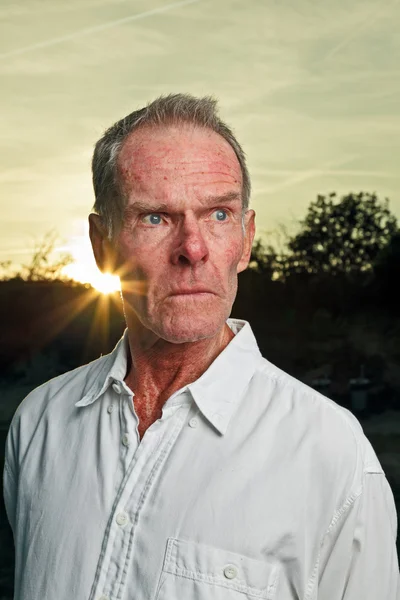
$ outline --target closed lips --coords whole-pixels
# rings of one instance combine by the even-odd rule
[[[194,289],[190,290],[179,290],[172,293],[172,295],[182,295],[189,294],[208,293],[214,293],[209,290],[203,289]]]

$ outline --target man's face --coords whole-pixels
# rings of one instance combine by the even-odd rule
[[[172,126],[165,128],[148,128],[135,132],[124,144],[119,159],[119,170],[127,200],[122,229],[116,240],[117,264],[120,270],[123,297],[144,327],[163,339],[172,343],[191,342],[214,336],[220,331],[229,315],[237,290],[237,273],[246,268],[254,235],[254,211],[247,211],[245,218],[245,234],[242,227],[242,178],[240,166],[233,150],[225,140],[213,131],[185,126]],[[138,293],[138,281],[142,283],[146,293]]]

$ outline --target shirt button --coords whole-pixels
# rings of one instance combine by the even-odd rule
[[[114,409],[114,405],[112,404],[108,406],[107,411],[110,415],[112,413]]]
[[[129,447],[129,435],[125,433],[122,437],[122,444],[127,447]]]
[[[128,516],[127,514],[122,512],[123,513],[119,513],[116,517],[116,521],[118,525],[123,526],[127,524],[128,520]]]
[[[117,394],[121,394],[121,387],[119,383],[117,382],[116,382],[112,384],[112,388]]]
[[[225,567],[223,572],[226,578],[231,579],[235,578],[237,575],[237,571],[236,567],[232,565],[229,565]]]
[[[189,420],[189,425],[190,427],[195,428],[197,426],[198,422],[196,418],[194,417]]]

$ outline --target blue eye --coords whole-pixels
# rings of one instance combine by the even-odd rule
[[[227,214],[225,210],[219,209],[215,211],[214,211],[213,215],[215,215],[215,219],[213,219],[221,222],[221,221],[225,221],[227,217]]]
[[[160,215],[156,213],[150,213],[152,214],[145,215],[142,220],[144,223],[154,225],[159,225],[162,221],[162,219]]]

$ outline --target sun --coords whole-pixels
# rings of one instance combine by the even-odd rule
[[[63,268],[63,273],[74,280],[81,283],[88,283],[95,289],[103,294],[108,294],[113,293],[121,289],[119,277],[110,273],[101,273],[95,264],[93,265],[75,262]]]
[[[98,270],[96,265],[90,268],[86,265],[84,268],[76,263],[73,263],[64,269],[65,274],[69,275],[73,279],[82,283],[88,283],[95,289],[103,294],[108,294],[113,293],[121,289],[119,277],[110,273],[102,273]]]
[[[119,277],[110,273],[101,273],[97,267],[88,236],[76,236],[65,249],[73,256],[74,262],[68,265],[63,268],[63,273],[74,280],[81,283],[88,283],[99,292],[103,294],[110,294],[121,290],[120,280]]]
[[[104,273],[104,274],[99,271],[95,277],[94,273],[90,282],[93,287],[102,293],[105,294],[113,293],[121,289],[119,277],[111,274],[112,273]]]

